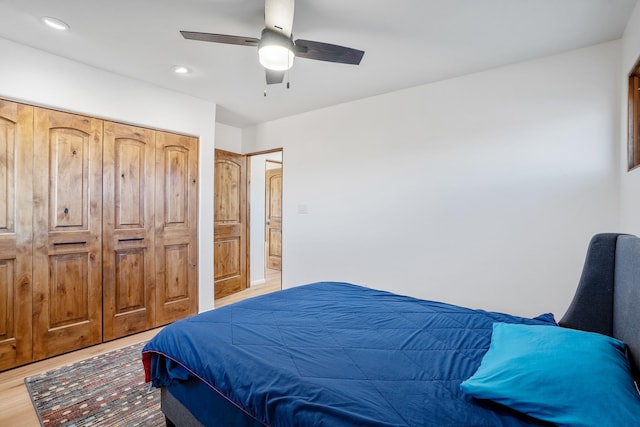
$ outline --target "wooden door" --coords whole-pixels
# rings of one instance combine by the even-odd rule
[[[31,326],[32,298],[32,185],[33,127],[33,107],[0,100],[0,371],[32,361],[32,330]]]
[[[104,123],[103,175],[103,340],[110,340],[153,328],[155,323],[154,205],[155,193],[155,131],[111,122]]]
[[[197,138],[156,131],[156,198],[155,202],[156,244],[155,248],[156,270],[156,326],[163,325],[196,313],[198,308],[197,296],[198,240],[197,231],[198,169],[198,142]]]
[[[267,268],[281,271],[282,255],[282,165],[276,163],[277,168],[266,170],[265,188],[266,192],[266,224],[265,228]],[[272,162],[266,162],[267,165],[275,163]]]
[[[247,288],[248,277],[247,270],[247,177],[246,156],[220,150],[215,150],[214,201],[214,299],[221,298]]]
[[[44,109],[34,108],[34,116],[33,237],[34,241],[33,262],[33,294],[34,359],[40,359],[101,342],[102,338],[102,226],[102,120]]]

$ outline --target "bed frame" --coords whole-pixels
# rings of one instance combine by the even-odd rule
[[[600,333],[626,342],[636,384],[640,381],[640,238],[630,235],[609,233],[595,235],[590,243],[583,270],[577,290],[572,302],[559,324],[564,327]]]
[[[640,302],[640,238],[631,235],[612,233],[595,235],[590,242],[578,288],[571,304],[559,323],[563,327],[601,333],[624,341],[627,345],[633,373],[636,383],[640,383],[640,310],[637,306]],[[161,388],[161,405],[168,427],[202,427],[202,425],[177,398],[172,395],[171,390]],[[240,420],[234,425],[254,426],[256,422],[248,416],[246,420]],[[197,380],[191,379],[194,387],[198,387]],[[213,399],[220,396],[211,393]]]

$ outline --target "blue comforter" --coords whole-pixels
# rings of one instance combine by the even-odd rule
[[[220,308],[168,325],[143,348],[148,377],[157,388],[196,376],[256,420],[270,426],[513,426],[544,424],[505,408],[468,397],[460,391],[459,384],[474,373],[490,343],[492,324],[498,322],[556,325],[551,314],[529,319],[411,298],[349,284],[323,282],[289,289]]]

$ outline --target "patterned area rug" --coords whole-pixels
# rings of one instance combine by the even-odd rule
[[[159,390],[154,388],[149,391],[149,385],[144,383],[144,372],[141,360],[141,350],[144,342],[90,358],[35,376],[24,379],[42,426],[67,426],[71,427],[92,426],[165,426],[164,417],[160,410],[160,401]]]

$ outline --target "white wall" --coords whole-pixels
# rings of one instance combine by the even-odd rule
[[[620,122],[620,163],[621,183],[620,187],[621,195],[621,211],[620,220],[623,230],[633,234],[640,235],[640,167],[627,173],[627,113],[628,91],[628,75],[640,56],[640,3],[637,3],[633,13],[628,22],[622,42],[622,66],[620,76],[621,109]]]
[[[3,58],[0,68],[0,97],[71,112],[159,129],[198,136],[200,140],[199,188],[200,192],[199,209],[199,310],[213,309],[213,246],[211,241],[213,234],[213,199],[210,195],[213,188],[213,167],[215,124],[215,104],[160,88],[152,85],[100,70],[15,43],[0,38],[0,49]]]
[[[524,315],[553,311],[559,319],[570,301],[578,281],[588,241],[594,233],[618,229],[618,171],[620,42],[615,42],[340,105],[243,129],[244,152],[283,147],[286,154],[283,224],[283,288],[320,280],[347,281],[430,299]]]
[[[219,149],[236,153],[242,153],[242,148],[241,144],[242,142],[241,129],[236,127],[220,123],[216,123],[215,128],[215,141],[216,149]]]

